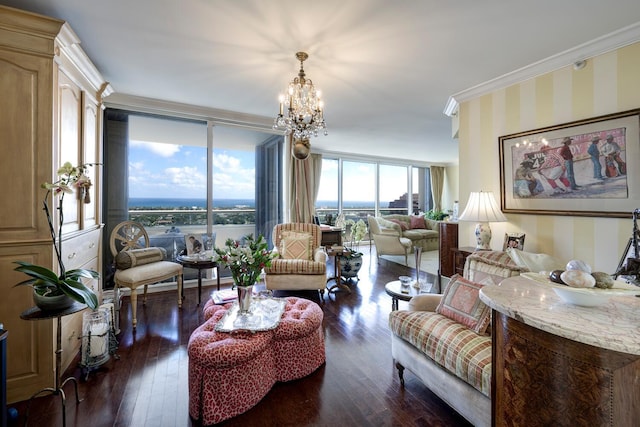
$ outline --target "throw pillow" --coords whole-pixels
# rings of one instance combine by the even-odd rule
[[[132,250],[122,251],[116,255],[115,259],[116,269],[123,270],[133,267],[160,261],[163,261],[166,257],[166,251],[164,248],[156,247],[151,247],[147,248],[137,249]]]
[[[406,224],[402,221],[395,219],[390,219],[388,220],[399,225],[400,226],[402,231],[406,231],[408,229]]]
[[[425,229],[426,227],[424,217],[420,216],[412,216],[414,215],[410,216],[410,228],[413,229]]]
[[[456,274],[451,279],[444,291],[436,312],[443,315],[464,325],[478,334],[484,334],[490,321],[490,308],[479,299],[479,291],[484,285],[472,282]]]
[[[291,231],[284,231],[281,236],[279,252],[283,259],[299,259],[312,260],[313,251],[312,244],[312,235],[308,233],[303,233]]]
[[[507,248],[506,251],[511,258],[518,266],[528,268],[529,271],[537,273],[541,271],[550,272],[559,269],[564,270],[565,264],[551,256],[543,253],[531,253],[522,251],[515,248]]]

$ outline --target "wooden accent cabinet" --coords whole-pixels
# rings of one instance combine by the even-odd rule
[[[637,426],[640,409],[640,356],[604,349],[570,340],[527,325],[494,310],[492,320],[493,345],[492,350],[492,425],[499,426],[630,426]]]
[[[451,249],[458,247],[458,223],[454,222],[443,222],[439,222],[439,274],[446,277],[452,277],[455,273],[454,255]]]
[[[452,248],[453,255],[454,269],[454,274],[464,275],[464,267],[467,257],[473,253],[476,249],[473,247],[461,247],[459,248]]]
[[[57,269],[48,225],[42,207],[45,192],[40,184],[57,180],[57,168],[67,161],[75,164],[101,162],[102,144],[102,98],[112,91],[79,46],[79,41],[71,28],[63,21],[0,5],[0,112],[0,127],[5,161],[0,169],[0,181],[11,184],[3,187],[3,203],[0,207],[0,274],[3,297],[0,301],[1,320],[11,332],[7,344],[7,399],[9,403],[26,399],[37,390],[54,385],[55,326],[53,321],[28,322],[20,319],[20,313],[33,305],[31,289],[24,287],[13,289],[13,285],[25,279],[23,274],[15,272],[15,261],[21,260]],[[64,199],[63,259],[67,268],[87,267],[100,272],[100,246],[102,235],[100,212],[101,188],[101,169],[93,167],[89,172],[93,183],[90,204],[84,204],[73,194]],[[73,360],[80,345],[81,313],[66,317],[63,323],[63,370]],[[99,292],[102,284],[95,280],[87,284]]]

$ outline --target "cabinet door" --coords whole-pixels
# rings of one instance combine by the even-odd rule
[[[82,109],[81,90],[72,80],[61,71],[58,76],[58,106],[57,110],[58,118],[58,150],[57,163],[53,165],[56,169],[66,162],[70,162],[74,166],[79,164],[81,160],[80,148],[81,144],[81,127],[82,121],[81,117]],[[62,227],[63,234],[76,231],[81,228],[79,212],[80,208],[78,191],[73,193],[65,195],[63,206],[64,220]]]
[[[83,155],[83,163],[100,163],[99,134],[99,118],[98,116],[99,110],[97,102],[84,93],[83,96],[83,143],[82,147]],[[86,173],[93,185],[88,190],[88,197],[85,193],[82,203],[82,220],[81,227],[85,229],[98,224],[100,221],[99,210],[100,202],[98,198],[100,183],[98,179],[100,166],[95,165],[88,168]]]

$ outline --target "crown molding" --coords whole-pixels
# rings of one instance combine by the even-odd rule
[[[109,95],[114,91],[109,83],[105,81],[101,74],[90,59],[82,49],[80,40],[69,24],[65,22],[62,26],[59,33],[56,38],[57,44],[62,54],[68,58],[75,66],[84,78],[92,87],[94,92],[104,97]],[[64,68],[64,62],[56,54],[56,59],[59,65]]]
[[[274,131],[273,126],[273,118],[231,111],[162,100],[118,93],[114,93],[105,100],[105,106],[112,108],[123,109],[144,113],[162,115],[169,115],[186,119],[211,122],[218,125],[233,126],[273,134],[284,134],[279,131]]]
[[[521,82],[556,70],[577,62],[586,60],[594,57],[640,41],[640,22],[636,23],[590,41],[519,69],[450,96],[444,108],[444,114],[450,117],[456,114],[460,103],[476,98]]]

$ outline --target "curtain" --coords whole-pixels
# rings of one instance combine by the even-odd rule
[[[431,176],[431,180],[432,192],[434,204],[434,210],[438,211],[442,211],[442,197],[444,182],[444,176],[445,168],[438,166],[430,166]]]
[[[322,158],[321,154],[310,154],[308,158],[304,160],[299,160],[295,159],[289,154],[290,158],[289,203],[290,209],[290,213],[289,217],[291,222],[314,223],[315,208],[315,204],[319,187],[322,163]]]
[[[282,162],[283,138],[280,136],[273,136],[256,148],[256,196],[255,194],[256,205],[261,208],[256,210],[256,235],[263,234],[271,249],[272,243],[272,232],[275,225],[282,222],[282,196],[281,192],[282,172]]]

